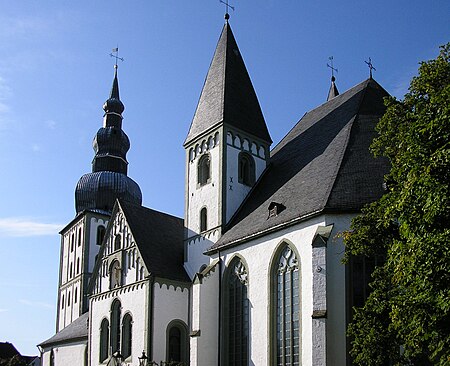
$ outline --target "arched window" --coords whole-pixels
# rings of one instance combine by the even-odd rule
[[[114,243],[114,251],[117,250],[119,250],[121,247],[121,235],[119,234],[117,235],[116,235]]]
[[[96,243],[97,245],[101,245],[105,235],[105,227],[101,225],[97,227],[97,234]]]
[[[78,295],[77,288],[75,288],[74,295],[74,303],[77,303],[77,299]]]
[[[119,300],[114,300],[114,301],[111,307],[111,349],[113,354],[117,351],[121,350],[120,349],[120,326],[121,308],[121,304]]]
[[[132,350],[132,319],[131,315],[128,313],[123,317],[122,326],[122,350],[121,352],[124,359],[129,358],[127,357],[131,356]]]
[[[74,250],[74,234],[71,235],[70,248],[71,248],[70,251],[73,252]]]
[[[187,327],[185,323],[179,320],[175,320],[170,323],[167,328],[166,335],[166,362],[172,362],[187,363],[189,358],[188,351],[188,336]]]
[[[237,256],[230,264],[226,270],[224,277],[224,345],[225,349],[224,356],[226,365],[235,366],[244,366],[248,365],[249,320],[249,307],[247,294],[248,278],[248,271],[240,259]]]
[[[121,286],[121,282],[122,272],[121,270],[119,261],[116,260],[111,264],[110,269],[110,289],[114,289],[115,288]]]
[[[107,358],[108,357],[109,345],[109,323],[107,319],[103,319],[101,323],[100,330],[100,350],[99,355],[100,353],[99,360],[100,362],[104,362]]]
[[[64,309],[65,303],[65,297],[66,296],[62,295],[61,308],[62,309]]]
[[[80,272],[80,258],[77,258],[76,270],[76,274],[79,274]]]
[[[67,301],[67,306],[70,306],[71,298],[71,294],[69,291]]]
[[[73,263],[70,263],[69,280],[70,279],[73,277]]]
[[[207,229],[207,208],[205,207],[203,207],[200,212],[200,232],[206,231]]]
[[[210,158],[209,154],[205,154],[199,159],[198,166],[198,182],[201,186],[202,185],[209,183],[211,176],[210,162]]]
[[[251,186],[255,183],[255,163],[253,157],[249,154],[245,152],[241,152],[239,155],[238,172],[238,182],[246,185]]]
[[[81,228],[79,228],[78,233],[78,246],[81,246],[82,232]]]
[[[295,366],[300,365],[300,302],[299,265],[297,255],[289,245],[285,244],[275,257],[275,259],[271,273],[271,299],[273,306],[270,307],[274,309],[272,316],[271,343],[273,365],[280,366],[291,365]]]

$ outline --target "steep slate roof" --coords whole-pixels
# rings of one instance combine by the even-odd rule
[[[90,313],[86,312],[66,327],[57,333],[52,337],[37,346],[45,347],[54,344],[68,343],[68,342],[81,340],[86,339],[87,341],[88,333],[88,324],[89,314]]]
[[[306,114],[271,152],[271,164],[230,222],[224,235],[208,251],[213,252],[220,248],[240,242],[324,211],[355,212],[361,209],[364,204],[374,201],[383,194],[382,184],[389,167],[387,160],[380,158],[376,159],[369,153],[369,145],[376,134],[374,127],[385,110],[383,98],[389,94],[373,79],[368,79]],[[280,203],[285,207],[278,215],[269,218],[268,206],[273,202]]]
[[[128,224],[147,269],[152,275],[163,278],[181,281],[191,282],[183,267],[184,249],[183,239],[184,229],[184,224],[183,219],[150,209],[142,206],[129,203],[124,201],[120,201],[120,205],[126,218]]]
[[[272,142],[257,98],[240,52],[228,22],[224,26],[215,51],[189,132],[185,141],[185,145],[223,122],[224,123],[260,138],[265,141]]]

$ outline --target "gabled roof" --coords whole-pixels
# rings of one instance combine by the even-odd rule
[[[57,333],[52,337],[37,346],[46,347],[50,345],[65,343],[87,339],[88,335],[88,324],[89,314],[90,313],[86,312],[66,327]]]
[[[126,202],[119,202],[120,206],[125,216],[127,223],[134,238],[138,249],[146,266],[148,271],[154,276],[174,280],[191,282],[183,267],[184,249],[183,239],[184,231],[184,223],[183,219],[138,205],[133,204]]]
[[[185,146],[191,141],[222,123],[232,126],[268,142],[271,140],[260,106],[242,57],[230,27],[228,20],[224,26],[215,51],[189,132],[185,141]]]
[[[0,359],[7,359],[11,358],[16,355],[20,355],[19,351],[18,351],[12,343],[6,342],[0,342]]]
[[[306,114],[271,152],[271,164],[230,222],[223,236],[210,248],[209,252],[244,241],[267,232],[302,220],[312,215],[326,211],[355,212],[361,209],[364,204],[374,201],[383,194],[382,184],[384,175],[389,171],[388,160],[382,158],[374,159],[369,150],[370,143],[376,134],[375,126],[385,110],[383,100],[388,94],[374,79],[368,79]],[[269,218],[268,208],[271,203],[279,203],[283,210]]]

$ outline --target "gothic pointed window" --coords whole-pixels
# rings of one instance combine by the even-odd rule
[[[205,154],[199,159],[198,166],[198,183],[201,185],[208,184],[211,178],[210,161],[210,156],[209,154]]]
[[[207,208],[205,207],[203,207],[200,212],[200,232],[203,232],[207,230]]]
[[[120,328],[121,308],[121,304],[119,300],[114,300],[114,301],[111,307],[111,347],[112,353],[116,353],[115,352],[120,350],[120,334],[121,326]]]
[[[249,154],[245,152],[241,152],[239,155],[238,170],[238,182],[248,186],[252,186],[255,182],[255,163],[253,157]]]
[[[100,330],[100,337],[99,362],[103,362],[107,359],[108,355],[109,345],[109,323],[107,319],[103,319],[101,323]]]
[[[249,306],[247,294],[248,290],[248,272],[245,266],[239,258],[235,258],[227,268],[224,277],[224,345],[225,349],[224,352],[225,364],[231,366],[244,366],[248,365],[249,327]]]
[[[167,328],[166,341],[166,362],[171,363],[187,363],[189,358],[188,351],[188,337],[187,326],[182,321],[176,320],[169,323]]]
[[[128,313],[123,317],[122,326],[122,350],[121,352],[124,359],[125,359],[131,356],[132,352],[132,319],[131,315]]]
[[[295,252],[289,245],[285,244],[276,256],[271,275],[271,288],[273,308],[272,321],[272,331],[271,347],[273,355],[273,364],[279,366],[295,366],[300,365],[300,301],[299,266],[297,256]]]

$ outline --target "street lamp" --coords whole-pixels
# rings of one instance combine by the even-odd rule
[[[122,365],[123,357],[120,352],[119,350],[117,351],[113,354],[113,358],[115,359],[116,363],[116,365]]]
[[[146,356],[145,351],[142,351],[142,356],[140,357],[138,357],[139,362],[139,366],[147,366],[148,357]]]

